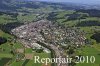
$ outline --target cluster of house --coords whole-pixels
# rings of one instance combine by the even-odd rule
[[[57,45],[61,45],[66,46],[68,44],[73,44],[80,45],[85,44],[85,39],[86,39],[83,34],[84,33],[81,33],[78,29],[66,28],[65,29],[60,26],[58,26],[54,24],[53,25],[51,21],[44,20],[40,20],[40,21],[35,22],[23,25],[12,30],[12,33],[18,37],[19,39],[23,39],[24,40],[24,44],[25,43],[29,46],[33,48],[38,48],[38,49],[42,47],[43,48],[44,48],[46,52],[50,52],[50,51],[37,43],[35,42],[38,41],[45,42],[51,44]]]

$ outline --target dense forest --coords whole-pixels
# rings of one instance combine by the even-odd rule
[[[96,40],[99,44],[100,42],[100,32],[97,32],[91,36],[91,38]]]

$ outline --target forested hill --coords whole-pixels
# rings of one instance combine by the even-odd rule
[[[25,0],[0,0],[0,10],[4,10],[17,11],[20,9],[25,8],[38,9],[43,8],[41,9],[45,8],[50,11],[51,10],[55,10],[53,11],[58,10],[71,10],[82,9],[86,8],[82,5],[80,5],[73,3],[60,3],[46,2],[41,1],[33,0],[35,1]]]

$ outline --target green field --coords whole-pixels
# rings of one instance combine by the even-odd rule
[[[24,15],[23,13],[19,13],[18,17],[17,15],[17,20],[21,22],[31,22],[37,19],[36,16],[36,14],[26,14]]]
[[[5,15],[0,15],[0,24],[4,24],[14,22],[16,22],[16,18],[14,18],[9,15],[3,14]]]
[[[94,63],[88,62],[90,63],[86,63],[86,61],[83,63],[78,64],[75,66],[99,66],[100,64],[100,51],[99,47],[100,47],[100,45],[97,45],[96,46],[96,47],[94,47],[95,45],[92,46],[86,46],[80,49],[82,50],[77,49],[76,55],[77,54],[78,55],[86,56],[90,56],[88,57],[94,56],[95,58],[95,62]],[[98,46],[99,46],[98,48],[97,46]]]

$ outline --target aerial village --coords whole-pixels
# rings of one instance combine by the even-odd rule
[[[40,20],[40,21],[29,23],[16,28],[12,30],[12,34],[13,34],[17,37],[17,41],[18,40],[26,47],[28,47],[34,49],[43,49],[44,52],[49,53],[51,52],[49,49],[38,43],[39,42],[43,43],[44,44],[54,50],[57,57],[62,56],[60,57],[65,57],[64,51],[66,51],[60,46],[65,46],[69,44],[74,44],[75,46],[79,46],[84,45],[86,41],[85,42],[86,38],[84,37],[84,33],[83,33],[77,29],[75,28],[64,28],[60,26],[54,24],[53,25],[51,21],[45,20]],[[64,64],[58,64],[58,66],[60,65],[61,66],[66,66],[66,64],[62,65]]]

